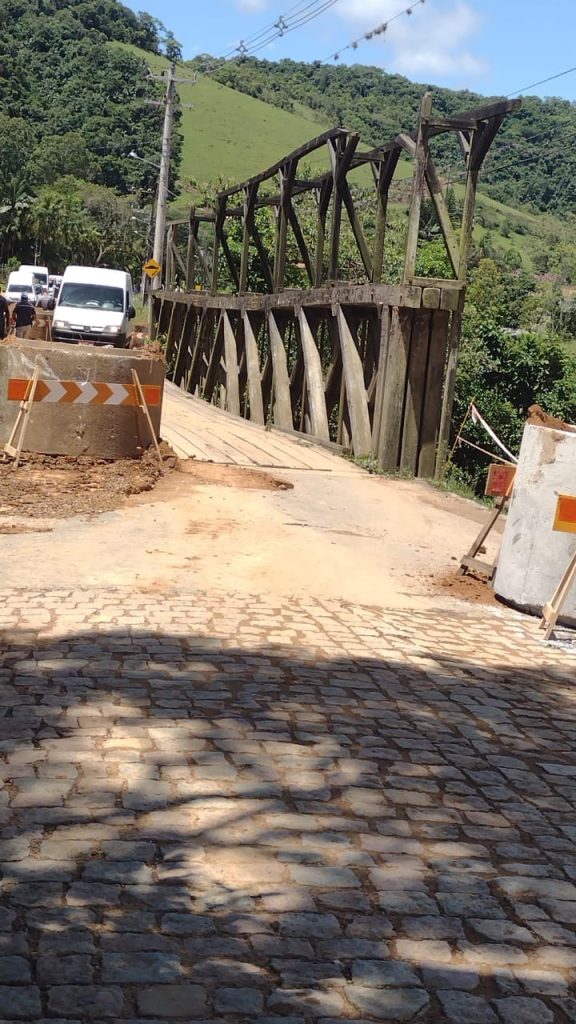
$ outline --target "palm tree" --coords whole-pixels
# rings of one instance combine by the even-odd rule
[[[30,249],[33,241],[32,236],[33,219],[32,214],[33,197],[30,191],[26,176],[20,172],[8,177],[0,175],[0,239],[3,261],[5,262],[18,252],[21,256]]]

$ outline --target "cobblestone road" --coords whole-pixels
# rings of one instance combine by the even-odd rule
[[[533,623],[474,609],[468,613],[385,612],[303,600],[284,607],[233,595],[63,591],[44,594],[9,593],[0,611],[4,655],[0,672],[0,861],[0,1020],[63,1022],[198,1021],[341,1024],[350,1020],[517,1024],[576,1021],[576,827],[573,790],[576,776],[576,657],[536,643]]]

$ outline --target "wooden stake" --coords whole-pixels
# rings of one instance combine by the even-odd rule
[[[545,630],[544,639],[548,640],[554,631],[563,606],[576,578],[576,551],[572,556],[566,569],[550,601],[544,604],[542,611],[542,618],[538,628]]]
[[[141,384],[136,370],[132,369],[132,375],[138,398],[138,403],[140,408],[144,414],[149,430],[151,438],[157,454],[161,470],[163,473],[163,461],[162,456],[154,428]]]
[[[39,371],[38,364],[36,364],[32,378],[29,382],[25,397],[20,404],[18,415],[9,439],[4,448],[4,461],[7,461],[6,456],[14,458],[14,468],[18,468],[22,451],[23,445],[29,422],[32,405],[33,404],[39,376]],[[18,441],[16,447],[13,443],[17,437],[18,430],[20,430]]]
[[[514,484],[513,476],[507,490],[495,507],[488,521],[482,528],[468,551],[461,559],[458,574],[463,576],[469,570],[475,570],[487,574],[489,579],[493,579],[498,563],[499,551],[493,563],[484,562],[476,558],[477,554],[498,520],[511,496]]]

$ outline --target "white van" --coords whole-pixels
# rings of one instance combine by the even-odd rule
[[[38,297],[38,290],[35,284],[32,273],[21,271],[12,271],[9,276],[5,292],[5,296],[9,303],[17,303],[25,292],[30,300],[34,305]]]
[[[53,317],[52,328],[52,340],[73,343],[85,341],[98,345],[125,347],[130,339],[130,320],[135,317],[132,294],[132,282],[129,274],[123,271],[91,267],[69,266],[65,270]]]
[[[28,265],[21,265],[19,268],[19,272],[30,273],[32,274],[37,287],[37,291],[40,292],[42,288],[48,288],[49,278],[48,268],[44,266]]]

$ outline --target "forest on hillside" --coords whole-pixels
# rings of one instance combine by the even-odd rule
[[[415,125],[422,94],[429,89],[433,92],[435,113],[446,116],[490,102],[490,98],[465,90],[456,91],[432,85],[418,85],[399,75],[389,74],[377,67],[358,65],[329,65],[318,62],[309,64],[286,60],[274,62],[249,58],[231,62],[202,56],[190,63],[198,69],[208,66],[211,74],[217,81],[283,109],[300,113],[304,107],[325,124],[344,125],[361,133],[363,141],[376,145]],[[483,190],[508,205],[528,204],[538,211],[562,212],[573,209],[575,201],[576,149],[564,143],[576,132],[576,104],[560,99],[524,97],[521,112],[506,120],[481,176]],[[450,171],[453,165],[461,167],[457,151],[445,145],[438,150],[445,170]]]
[[[150,14],[135,14],[115,0],[2,0],[0,11],[0,135],[4,142],[0,175],[0,264],[20,259],[29,262],[41,252],[44,261],[57,268],[73,253],[77,259],[97,263],[111,259],[134,268],[140,264],[146,235],[140,210],[153,201],[157,172],[155,165],[162,122],[162,108],[150,102],[161,97],[161,86],[149,78],[146,63],[128,52],[108,45],[110,41],[131,43],[151,53],[169,53],[174,39]],[[181,140],[176,131],[172,171],[176,180]],[[143,159],[130,158],[132,150]]]

